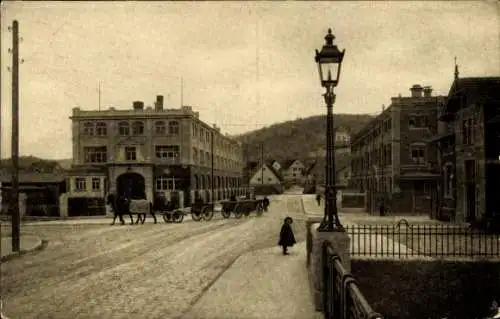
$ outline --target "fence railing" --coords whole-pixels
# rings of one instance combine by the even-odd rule
[[[325,241],[322,248],[323,272],[323,295],[324,319],[373,319],[384,318],[380,314],[375,312],[371,307],[361,292],[354,278],[342,265],[339,256],[335,254],[330,243]]]
[[[439,258],[454,257],[477,258],[500,258],[500,234],[490,233],[465,226],[420,224],[411,225],[403,218],[397,224],[385,225],[353,225],[345,226],[346,231],[351,238],[351,256],[392,257],[392,258],[418,256],[422,256]]]

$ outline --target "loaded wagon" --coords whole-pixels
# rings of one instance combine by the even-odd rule
[[[184,217],[187,213],[188,209],[186,208],[180,208],[179,202],[174,200],[168,201],[162,196],[158,196],[155,200],[153,207],[154,211],[161,214],[163,218],[166,223],[180,223],[183,221]]]
[[[214,203],[210,202],[211,203],[206,203],[201,200],[202,199],[197,199],[192,206],[190,212],[191,212],[192,220],[196,221],[200,221],[202,219],[209,221],[213,218],[214,214]]]
[[[233,198],[232,200],[226,201],[221,201],[222,207],[222,216],[225,218],[229,218],[231,215],[231,213],[234,213],[235,218],[240,219],[243,215],[248,216],[252,212],[256,212],[257,216],[261,216],[264,210],[263,199],[239,199]]]

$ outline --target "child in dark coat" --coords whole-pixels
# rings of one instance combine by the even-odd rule
[[[288,255],[287,249],[288,247],[292,247],[296,242],[291,226],[292,222],[293,224],[293,219],[290,217],[286,217],[284,221],[284,223],[281,229],[280,234],[278,245],[283,247],[283,255]]]

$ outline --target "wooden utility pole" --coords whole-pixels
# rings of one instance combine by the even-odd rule
[[[264,184],[264,144],[262,141],[261,146],[261,161],[262,165],[261,172],[261,184]]]
[[[214,203],[214,134],[215,126],[214,124],[211,135],[211,186],[211,203]],[[220,188],[220,185],[217,185],[218,188]]]
[[[13,45],[12,52],[13,60],[12,67],[12,139],[11,141],[12,177],[11,200],[10,207],[12,215],[12,252],[20,252],[20,223],[19,200],[19,36],[18,21],[14,19],[12,28],[13,36]]]
[[[100,112],[101,108],[101,83],[99,80],[98,87],[98,109]]]

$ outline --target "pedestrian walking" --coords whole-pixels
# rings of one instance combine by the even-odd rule
[[[316,200],[319,207],[321,204],[321,195],[318,193],[316,196]]]
[[[291,225],[293,223],[293,219],[290,217],[286,217],[284,220],[283,226],[281,228],[279,240],[278,245],[283,247],[283,255],[288,255],[288,250],[287,252],[288,247],[292,247],[296,242]]]
[[[379,214],[380,216],[384,216],[386,211],[386,208],[384,203],[382,199],[379,203]]]
[[[265,212],[267,212],[268,208],[270,203],[268,198],[267,197],[266,195],[263,200],[263,207]]]

